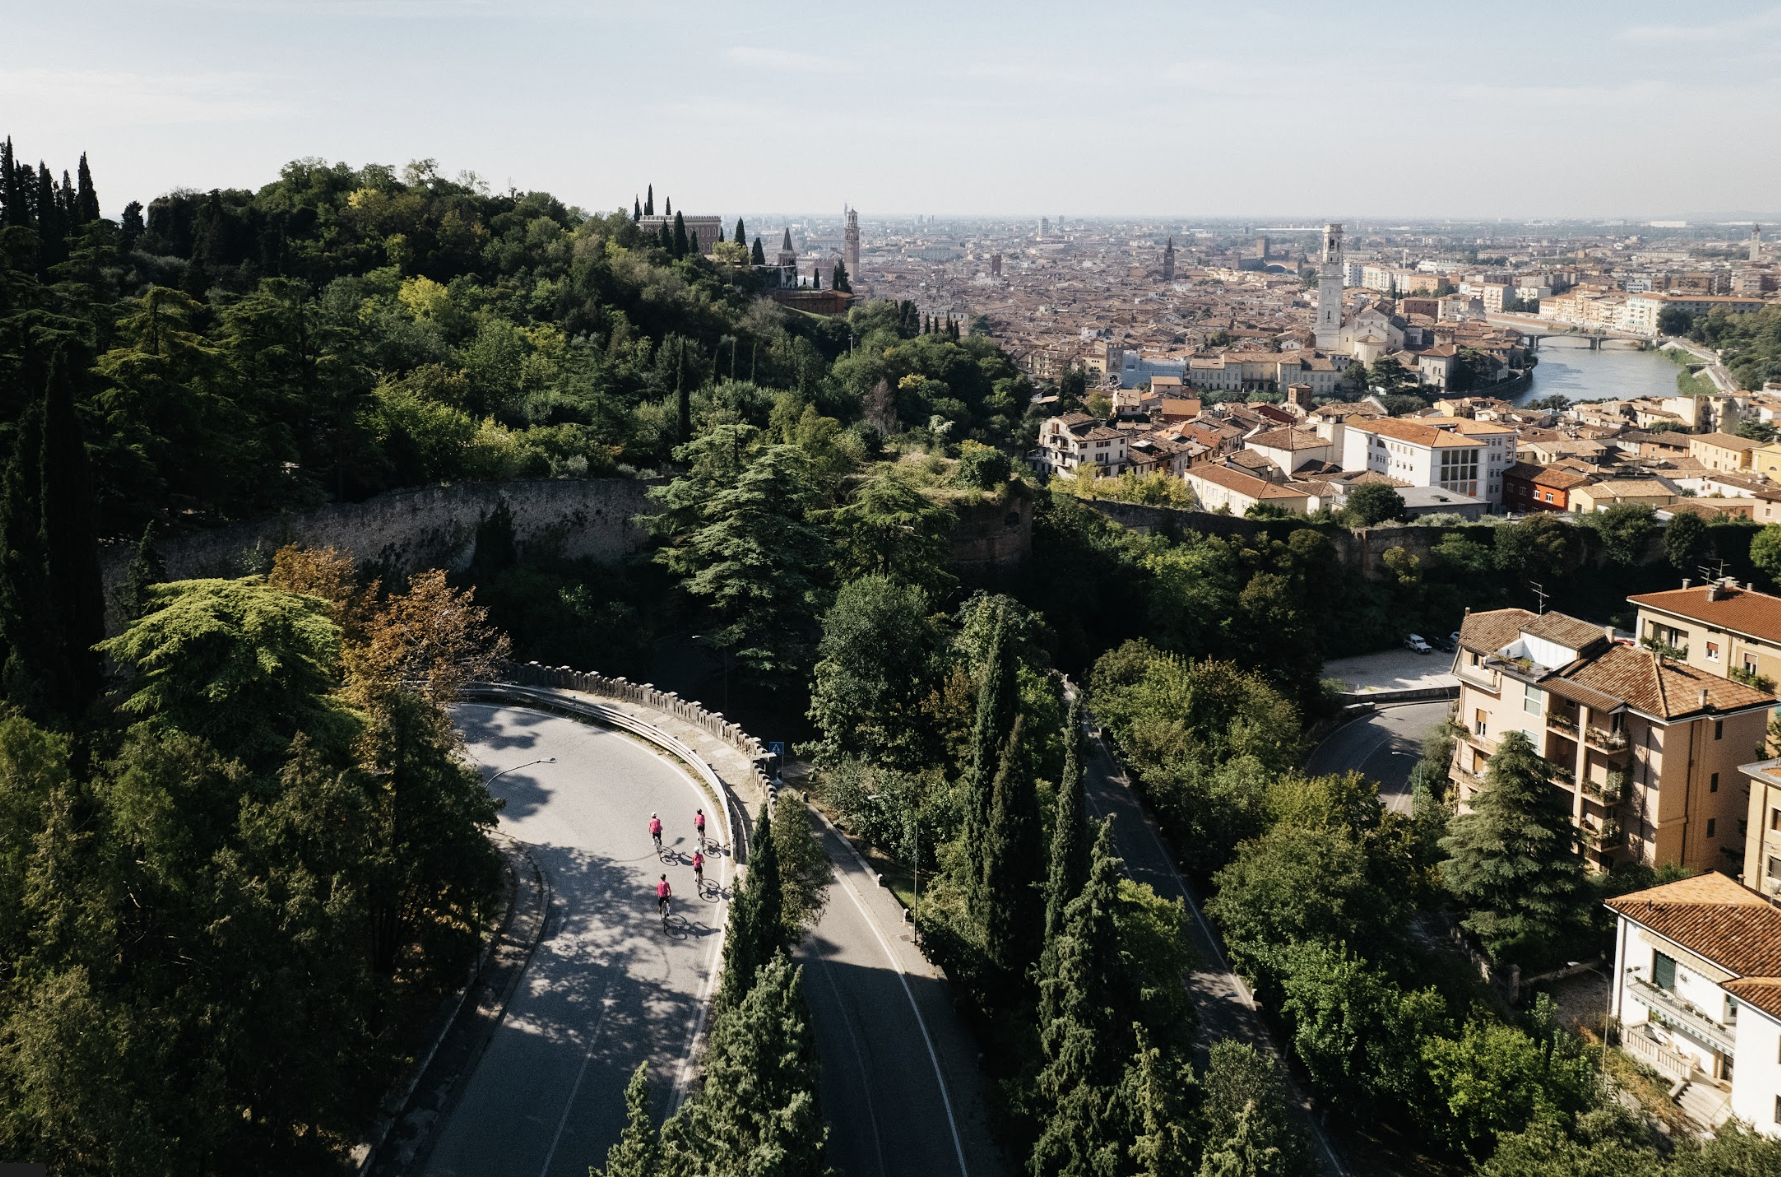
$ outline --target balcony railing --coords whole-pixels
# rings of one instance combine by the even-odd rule
[[[1573,769],[1565,766],[1554,764],[1550,774],[1552,779],[1568,787],[1575,786],[1575,773]]]
[[[1623,732],[1616,732],[1590,725],[1585,732],[1585,743],[1602,751],[1612,752],[1623,751],[1627,746],[1627,738]]]
[[[1693,1062],[1690,1058],[1659,1042],[1641,1026],[1624,1030],[1621,1035],[1621,1048],[1636,1060],[1657,1071],[1672,1081],[1689,1079],[1695,1069]]]
[[[1625,777],[1617,773],[1610,775],[1607,781],[1586,780],[1584,784],[1585,793],[1603,805],[1610,807],[1620,804],[1625,799]]]
[[[1547,717],[1548,726],[1574,738],[1578,735],[1578,724],[1575,718],[1561,712],[1552,712]]]
[[[1627,978],[1627,993],[1652,1011],[1655,1018],[1666,1028],[1681,1033],[1697,1042],[1726,1056],[1732,1056],[1736,1047],[1733,1032],[1670,991],[1656,986],[1642,976],[1632,975]]]
[[[1585,841],[1599,849],[1605,849],[1618,845],[1623,838],[1623,830],[1619,822],[1609,819],[1604,821],[1597,827],[1583,827],[1582,832]]]
[[[1462,660],[1456,668],[1455,674],[1462,680],[1492,692],[1500,690],[1500,677],[1497,673],[1482,666],[1474,666]]]

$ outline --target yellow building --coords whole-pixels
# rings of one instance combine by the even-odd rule
[[[1569,490],[1569,506],[1572,511],[1579,514],[1590,514],[1618,503],[1632,503],[1654,507],[1675,503],[1679,497],[1661,482],[1654,479],[1617,479],[1576,486]]]
[[[1744,471],[1751,468],[1753,452],[1758,448],[1759,443],[1753,440],[1720,432],[1716,432],[1689,438],[1690,456],[1711,470],[1726,472]]]
[[[1781,441],[1758,446],[1752,453],[1751,471],[1773,480],[1781,481]]]

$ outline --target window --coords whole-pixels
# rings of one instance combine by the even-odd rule
[[[1767,859],[1766,874],[1769,879],[1781,882],[1781,856],[1770,855]]]
[[[1525,713],[1538,716],[1542,713],[1542,697],[1544,692],[1532,684],[1524,684],[1524,691],[1523,708]]]
[[[1653,975],[1653,982],[1657,987],[1667,990],[1673,991],[1675,987],[1676,971],[1676,961],[1662,952],[1655,952],[1652,971]]]
[[[1747,673],[1756,674],[1758,669],[1757,657],[1753,654],[1747,652],[1742,655],[1742,662],[1743,668]]]
[[[1721,739],[1723,734],[1723,720],[1716,720],[1714,724],[1714,732],[1713,737],[1716,741]]]
[[[1710,775],[1710,792],[1717,792],[1719,788],[1719,773],[1715,772]]]
[[[1475,709],[1475,734],[1482,736],[1487,735],[1487,712],[1482,709]],[[1773,828],[1781,830],[1781,808],[1775,811],[1776,816]]]
[[[1773,808],[1771,812],[1769,827],[1771,831],[1781,831],[1781,808]]]
[[[1716,661],[1720,659],[1719,643],[1715,641],[1707,641],[1705,644],[1705,650],[1706,656],[1709,660]]]
[[[1714,838],[1716,835],[1716,818],[1707,818],[1706,835],[1709,838]]]

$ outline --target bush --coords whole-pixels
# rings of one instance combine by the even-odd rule
[[[1012,465],[1007,455],[994,448],[967,441],[961,445],[961,456],[953,472],[953,478],[959,485],[988,490],[1009,480],[1012,473]]]

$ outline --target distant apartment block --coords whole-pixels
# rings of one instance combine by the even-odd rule
[[[1502,472],[1515,461],[1515,428],[1460,418],[1407,420],[1390,418],[1348,420],[1343,431],[1341,465],[1344,470],[1380,473],[1411,486],[1436,487],[1477,498],[1494,505],[1503,502]]]

